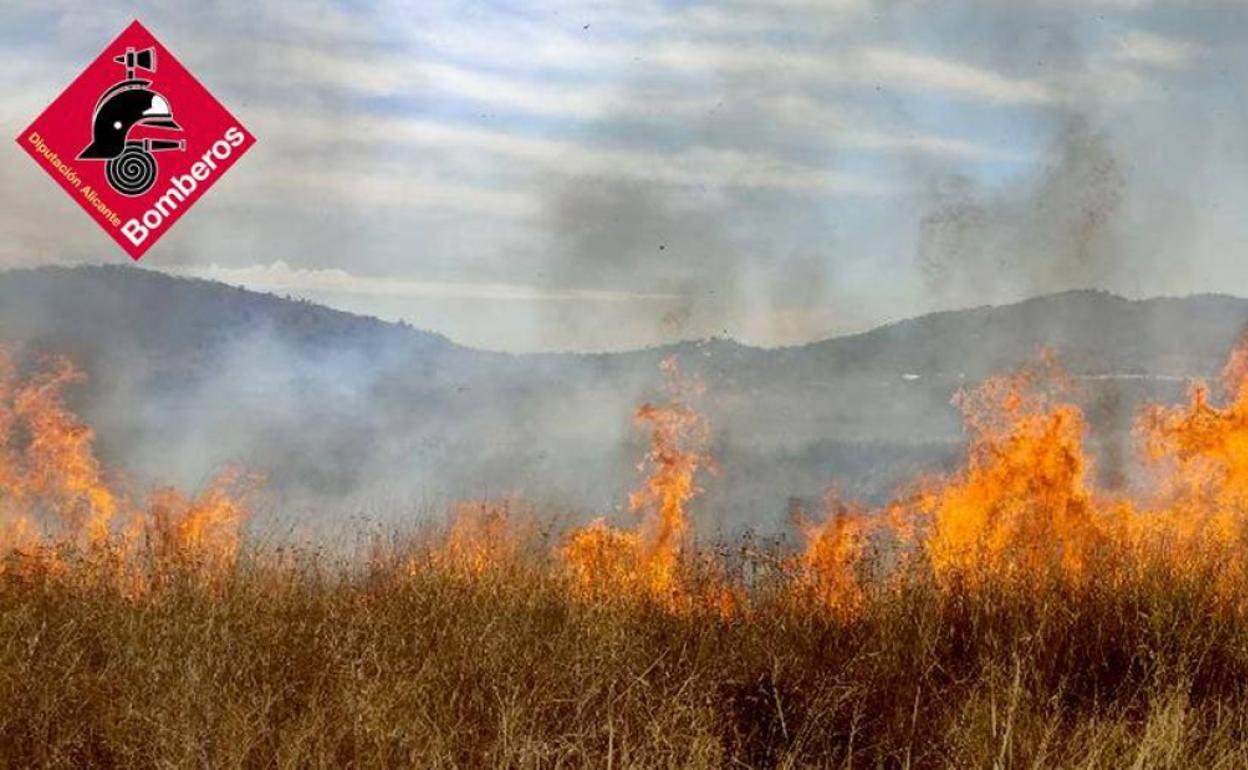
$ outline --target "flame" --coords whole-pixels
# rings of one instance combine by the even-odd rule
[[[989,378],[980,388],[955,397],[971,434],[966,466],[958,475],[921,492],[916,510],[931,521],[924,546],[937,580],[981,582],[986,578],[1027,579],[1052,571],[1077,580],[1086,578],[1092,559],[1104,549],[1113,505],[1102,505],[1089,485],[1092,465],[1084,449],[1085,420],[1079,408],[1056,398],[1065,387],[1065,376],[1051,356],[1045,356],[1038,365],[1009,376]]]
[[[687,591],[681,580],[682,556],[691,530],[685,506],[702,491],[696,483],[699,470],[713,465],[707,450],[710,429],[705,418],[685,402],[701,396],[702,386],[682,379],[674,356],[661,363],[671,401],[665,405],[643,404],[635,414],[636,421],[650,432],[650,446],[637,469],[645,475],[642,485],[629,496],[630,510],[641,518],[637,529],[629,531],[614,529],[600,519],[572,533],[563,550],[564,559],[580,592],[587,595],[645,596],[671,606],[685,602]]]
[[[220,476],[205,490],[191,499],[175,488],[160,488],[150,495],[148,506],[140,520],[145,535],[155,552],[168,559],[196,561],[202,564],[230,565],[236,557],[240,543],[241,528],[248,514],[238,495],[239,487],[251,482],[238,470],[230,470]]]
[[[655,564],[650,558],[646,540],[640,532],[623,530],[611,527],[603,519],[597,519],[585,527],[575,530],[570,536],[563,550],[563,557],[580,593],[587,597],[606,598],[614,594],[619,596],[654,595],[662,599],[669,599],[673,577],[665,572],[666,565]]]
[[[1114,584],[1158,566],[1180,575],[1211,576],[1230,606],[1248,612],[1248,597],[1240,596],[1248,566],[1248,343],[1233,351],[1223,375],[1226,405],[1215,404],[1207,383],[1193,384],[1188,403],[1179,406],[1149,405],[1141,411],[1136,428],[1149,478],[1133,498],[1096,488],[1092,461],[1085,448],[1086,422],[1080,409],[1065,399],[1071,384],[1052,355],[1011,375],[991,377],[978,388],[955,396],[970,434],[964,468],[948,476],[920,482],[917,493],[897,499],[881,512],[849,507],[832,498],[823,524],[801,524],[807,545],[799,567],[800,584],[813,591],[822,605],[844,613],[862,604],[864,561],[886,540],[895,550],[894,570],[913,569],[921,562],[944,589],[1007,585],[1016,590],[1055,578],[1074,588]]]
[[[1188,404],[1171,407],[1153,405],[1145,408],[1136,424],[1148,465],[1158,479],[1154,516],[1145,534],[1155,546],[1167,553],[1173,569],[1190,571],[1194,565],[1216,565],[1220,587],[1228,591],[1246,576],[1245,548],[1248,544],[1248,342],[1241,342],[1231,355],[1222,377],[1226,403],[1222,407],[1214,404],[1208,384],[1199,381],[1191,387]]]
[[[190,499],[172,488],[153,491],[146,506],[134,506],[108,483],[101,465],[93,451],[94,432],[65,405],[64,392],[68,386],[85,382],[85,376],[65,357],[44,358],[27,377],[21,376],[13,353],[0,347],[0,553],[17,557],[26,574],[65,574],[64,554],[75,549],[91,556],[97,564],[109,566],[125,587],[146,586],[145,567],[179,562],[223,569],[233,564],[247,512],[242,502],[243,487],[255,483],[255,478],[233,471],[222,474],[204,491]]]
[[[794,513],[794,520],[807,543],[798,563],[798,585],[812,595],[816,602],[840,615],[852,615],[863,605],[865,598],[863,566],[872,545],[872,538],[880,523],[865,508],[846,504],[833,489],[825,495],[823,522],[807,521],[799,507]]]
[[[98,544],[107,539],[111,522],[118,511],[118,499],[103,481],[101,468],[92,451],[93,432],[66,407],[61,393],[66,386],[83,381],[83,376],[65,358],[49,358],[32,378],[20,379],[12,355],[6,350],[0,349],[0,514],[5,538],[0,545],[28,545],[35,530],[42,526],[59,530],[63,537]]]
[[[479,576],[491,569],[514,563],[521,553],[521,543],[530,536],[535,517],[526,509],[518,509],[517,504],[507,498],[500,501],[478,501],[457,503],[453,508],[451,524],[442,547],[433,554],[433,562],[452,572],[470,576]]]
[[[805,545],[799,554],[776,562],[784,595],[849,619],[864,611],[874,590],[896,579],[928,579],[946,593],[1001,586],[1018,592],[1055,579],[1071,590],[1116,586],[1158,568],[1213,586],[1226,609],[1248,613],[1248,342],[1231,353],[1219,392],[1205,382],[1194,383],[1185,404],[1145,406],[1135,428],[1146,476],[1127,491],[1099,489],[1086,442],[1088,423],[1070,396],[1073,386],[1052,355],[955,396],[967,428],[968,448],[961,468],[946,475],[921,479],[880,509],[853,504],[830,492],[820,521],[797,520]],[[138,505],[109,482],[93,450],[93,432],[66,406],[64,391],[84,378],[68,360],[51,357],[26,376],[14,355],[0,350],[0,572],[20,576],[68,576],[84,554],[133,595],[154,590],[183,568],[203,577],[225,575],[238,558],[247,511],[243,501],[255,478],[229,471],[195,496],[169,488],[154,490]],[[724,558],[694,548],[689,506],[701,492],[700,477],[713,469],[707,420],[692,405],[701,394],[700,385],[682,380],[674,358],[662,362],[670,400],[638,408],[635,422],[648,433],[649,445],[638,467],[643,480],[628,500],[637,525],[619,529],[600,519],[569,533],[555,553],[555,574],[579,601],[646,601],[675,612],[706,610],[729,619],[750,612],[750,579],[729,580]],[[517,563],[536,530],[534,511],[507,500],[459,503],[445,538],[423,561],[408,560],[408,571],[435,567],[472,580]]]

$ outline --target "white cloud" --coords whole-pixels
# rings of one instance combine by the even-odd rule
[[[457,97],[523,112],[582,118],[601,115],[618,99],[618,89],[583,84],[566,88],[536,80],[494,75],[443,62],[426,60],[407,55],[348,54],[294,46],[279,46],[265,52],[262,65],[268,69],[274,81],[284,86],[329,86],[374,96],[413,95],[427,96],[432,93]]]
[[[406,175],[350,172],[339,169],[322,169],[305,165],[284,164],[269,166],[263,176],[254,176],[238,188],[237,195],[251,195],[256,201],[272,201],[275,193],[289,201],[306,196],[321,202],[328,192],[347,206],[364,206],[374,210],[379,208],[458,212],[500,218],[529,219],[539,213],[540,201],[530,192],[496,186],[475,185],[425,174]]]
[[[1204,55],[1235,35],[1235,12],[1174,21],[1168,13],[1131,14],[1136,5],[1180,7],[1181,0],[958,0],[951,4],[852,0],[599,0],[538,0],[520,5],[394,0],[365,4],[315,0],[293,12],[287,4],[248,8],[217,3],[128,4],[105,0],[88,11],[65,0],[42,4],[17,0],[4,40],[13,63],[1,76],[0,122],[13,138],[135,12],[260,139],[256,148],[164,245],[164,259],[205,264],[204,275],[284,292],[350,295],[355,310],[409,305],[402,297],[482,299],[466,311],[481,339],[505,337],[526,346],[523,302],[613,302],[623,326],[650,327],[628,303],[656,300],[648,261],[605,294],[581,291],[567,265],[584,263],[569,229],[612,233],[657,228],[706,247],[665,253],[721,303],[704,320],[743,329],[736,292],[744,293],[777,335],[797,342],[822,322],[808,315],[831,305],[816,299],[848,282],[881,313],[905,311],[924,284],[912,257],[932,175],[949,174],[1004,188],[1044,171],[1041,148],[1068,112],[1084,116],[1112,139],[1116,163],[1185,201],[1200,180],[1239,156],[1239,115],[1214,104],[1242,66],[1242,57]],[[114,253],[108,239],[13,145],[1,161],[1,264]],[[569,194],[622,179],[643,199],[633,212],[602,206],[581,219],[556,217]],[[1210,116],[1209,131],[1181,133],[1178,102]],[[790,283],[770,280],[797,256],[819,269]],[[1194,227],[1197,243],[1232,242]],[[483,304],[496,300],[499,317],[481,321]],[[569,345],[598,333],[572,327]],[[1234,195],[1204,196],[1231,210]],[[1177,75],[1184,79],[1205,86],[1178,92]],[[449,277],[465,283],[421,282],[420,276]],[[366,275],[310,268],[345,266]],[[288,262],[237,267],[259,259]]]
[[[870,48],[863,51],[864,70],[869,76],[878,77],[883,85],[914,90],[939,90],[998,103],[1045,103],[1054,101],[1054,95],[1046,85],[1032,81],[1008,78],[993,72],[951,60],[912,53],[896,49]]]
[[[905,91],[938,91],[965,98],[994,103],[1043,103],[1055,101],[1052,93],[1041,83],[1008,77],[954,60],[913,53],[902,49],[877,47],[860,48],[841,53],[758,46],[691,44],[664,44],[642,53],[645,61],[656,62],[677,70],[765,72],[781,76],[796,76],[821,85],[837,84]]]
[[[1199,47],[1189,42],[1138,30],[1131,30],[1118,41],[1112,58],[1119,61],[1173,69],[1185,67],[1199,52]]]
[[[284,113],[258,118],[257,125],[264,124],[266,134],[290,147],[311,141],[319,145],[341,147],[344,139],[361,148],[401,145],[457,151],[473,155],[487,153],[555,174],[583,177],[597,176],[674,185],[785,190],[826,194],[877,195],[890,193],[892,188],[879,180],[786,161],[765,152],[747,152],[695,146],[671,152],[640,149],[604,148],[573,141],[525,136],[516,133],[428,119],[362,115],[345,124],[329,116],[292,115]]]
[[[662,125],[707,115],[724,99],[713,82],[709,87],[697,83],[652,87],[549,83],[525,75],[504,77],[446,64],[398,57],[349,56],[287,46],[265,56],[277,82],[339,87],[371,95],[440,94],[477,102],[487,109],[504,109],[553,117],[588,119],[599,117],[622,118]],[[674,46],[654,53],[670,66],[788,67],[813,76],[821,71],[836,80],[871,82],[873,78],[887,78],[896,87],[919,89],[935,83],[946,90],[1002,102],[1047,101],[1048,94],[1039,84],[1005,79],[963,65],[880,50],[870,51],[860,57],[863,71],[856,74],[831,59],[796,55],[781,59],[764,50],[727,51],[715,48]],[[783,95],[758,94],[751,98],[777,121],[815,132],[799,139],[879,151],[906,151],[965,158],[1003,159],[1003,152],[954,138],[889,132],[864,124],[842,131],[831,131],[829,116],[838,113],[838,105],[811,96],[797,84]]]
[[[768,73],[777,76],[796,76],[818,84],[835,83],[910,91],[932,89],[968,99],[997,103],[1048,103],[1056,100],[1044,83],[1014,78],[953,59],[921,54],[895,47],[871,47],[832,51],[799,46],[781,47],[770,44],[689,42],[689,38],[645,39],[634,42],[611,41],[590,43],[558,34],[536,46],[503,39],[491,46],[492,50],[481,50],[481,40],[470,46],[474,56],[497,67],[515,71],[532,71],[535,67],[619,74],[638,68],[648,69],[658,67],[685,74],[713,74],[717,72]],[[450,57],[463,52],[440,37],[427,39],[428,47]]]
[[[819,101],[800,92],[776,95],[760,94],[754,97],[758,107],[778,123],[794,127],[813,139],[835,146],[863,150],[891,152],[910,152],[959,159],[1015,163],[1030,159],[1025,154],[954,137],[930,134],[918,131],[888,130],[874,127],[869,116],[859,110]]]
[[[279,260],[268,264],[259,264],[242,267],[227,267],[216,264],[166,269],[171,273],[183,276],[208,279],[261,291],[274,292],[349,294],[386,298],[411,299],[448,299],[541,302],[602,302],[606,303],[677,300],[679,295],[626,291],[616,291],[570,288],[545,288],[505,283],[478,283],[426,281],[389,277],[359,276],[340,269],[304,269],[292,267],[284,261]]]

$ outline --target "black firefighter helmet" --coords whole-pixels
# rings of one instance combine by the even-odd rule
[[[101,97],[95,109],[92,126],[92,142],[76,157],[80,159],[95,159],[102,160],[115,158],[124,151],[129,131],[136,125],[142,125],[181,130],[180,126],[174,121],[168,101],[158,93],[149,88],[151,81],[143,80],[127,80],[114,86]]]
[[[129,140],[129,133],[134,126],[141,125],[177,130],[183,129],[174,121],[169,103],[162,95],[150,88],[152,81],[135,77],[138,70],[154,72],[156,67],[155,47],[138,50],[128,46],[124,54],[114,57],[115,62],[125,67],[126,78],[105,91],[96,104],[92,118],[92,140],[76,157],[81,160],[106,160],[106,180],[116,192],[131,197],[146,193],[154,183],[158,172],[158,165],[151,152],[185,149],[185,140],[145,139]]]

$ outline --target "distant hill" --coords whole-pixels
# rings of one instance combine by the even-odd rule
[[[93,357],[98,352],[113,352],[120,356],[137,355],[158,367],[212,366],[224,347],[261,330],[283,345],[307,353],[348,349],[369,353],[400,350],[409,355],[437,356],[457,349],[443,336],[330,309],[302,300],[275,297],[204,280],[180,278],[132,267],[70,267],[49,267],[0,273],[0,323],[7,339],[20,339]]]
[[[268,472],[274,501],[290,515],[329,516],[346,512],[396,517],[452,497],[517,492],[598,511],[620,504],[642,446],[630,414],[641,400],[661,397],[658,362],[671,355],[708,386],[702,407],[711,419],[722,473],[709,482],[704,510],[726,525],[772,526],[792,497],[812,497],[833,481],[850,494],[879,499],[914,472],[948,467],[960,450],[960,420],[949,399],[957,389],[1031,359],[1041,347],[1055,350],[1078,383],[1078,397],[1095,426],[1102,470],[1112,472],[1130,452],[1126,432],[1141,400],[1179,398],[1190,378],[1215,376],[1232,344],[1248,325],[1248,300],[1218,295],[1131,301],[1104,292],[1073,291],[1014,304],[932,314],[849,336],[781,349],[760,349],[725,340],[696,341],[625,353],[508,355],[462,348],[441,335],[266,294],[128,267],[39,268],[0,273],[0,339],[34,349],[70,353],[88,370],[93,383],[76,396],[95,426],[105,455],[132,474],[193,484],[224,462],[241,462]]]

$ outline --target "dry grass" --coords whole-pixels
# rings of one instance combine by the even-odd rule
[[[922,572],[869,589],[860,611],[849,617],[820,609],[777,572],[753,578],[748,604],[727,618],[712,610],[674,612],[646,598],[588,602],[577,600],[548,557],[522,555],[468,571],[448,564],[434,551],[415,548],[373,557],[366,568],[332,565],[313,555],[246,552],[229,571],[208,582],[193,564],[168,571],[158,588],[136,596],[99,577],[96,557],[68,557],[57,571],[40,571],[12,556],[0,578],[0,764],[5,766],[248,767],[368,766],[823,767],[1248,767],[1248,623],[1195,575],[1151,574],[1109,591],[1063,583],[959,589],[935,586]]]
[[[638,410],[651,439],[633,529],[599,523],[553,535],[541,516],[512,501],[460,504],[447,531],[380,543],[356,560],[241,542],[245,508],[229,476],[195,496],[160,489],[140,499],[112,488],[91,450],[91,430],[66,409],[59,393],[75,372],[64,362],[26,379],[0,363],[0,767],[1006,767],[1135,768],[1248,767],[1248,364],[1247,345],[1231,358],[1235,384],[1222,407],[1199,385],[1186,406],[1152,408],[1141,421],[1156,489],[1134,500],[1093,485],[1078,409],[1034,392],[1035,376],[995,377],[966,398],[971,439],[965,467],[876,512],[830,500],[820,521],[802,521],[802,549],[761,548],[747,541],[717,552],[698,550],[684,506],[697,494],[697,472],[705,463],[705,421],[681,402]]]

